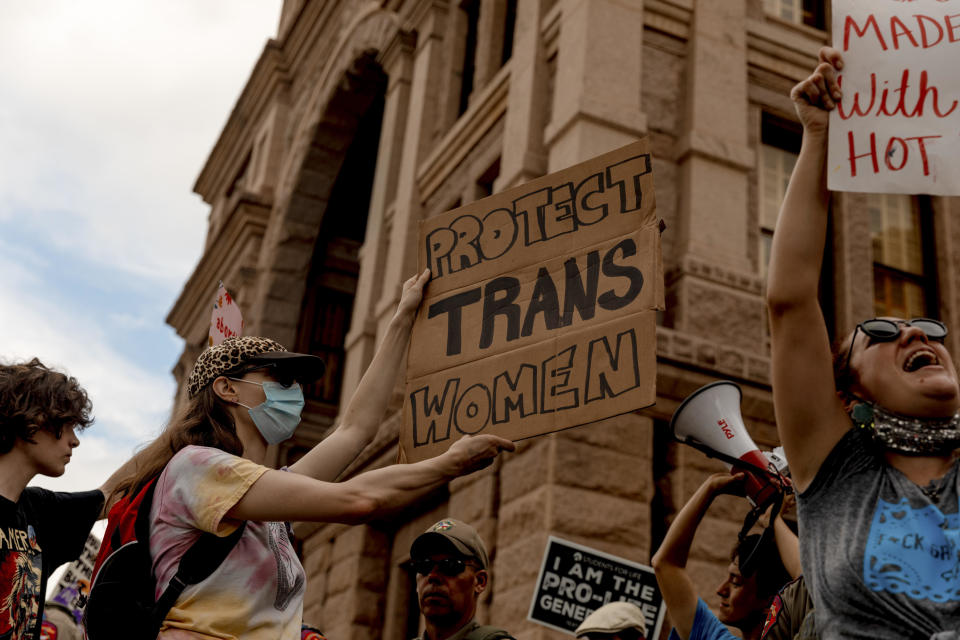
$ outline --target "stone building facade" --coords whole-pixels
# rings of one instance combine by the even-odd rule
[[[186,342],[174,376],[182,383],[206,341],[210,298],[222,278],[243,309],[248,331],[327,358],[328,375],[308,390],[308,411],[295,439],[271,450],[278,465],[298,455],[334,427],[340,405],[355,388],[398,301],[401,281],[415,271],[418,221],[647,136],[653,153],[658,215],[667,223],[662,245],[668,302],[657,331],[657,404],[647,410],[520,443],[517,452],[392,520],[354,527],[300,524],[295,528],[309,578],[304,616],[336,639],[411,638],[419,631],[412,574],[406,564],[410,541],[429,524],[447,514],[475,523],[490,547],[494,574],[480,616],[526,640],[566,637],[525,620],[547,535],[554,535],[647,564],[672,515],[717,464],[671,441],[666,428],[671,413],[690,391],[721,377],[742,385],[744,418],[761,449],[775,445],[763,287],[770,235],[800,137],[788,90],[812,68],[818,48],[829,41],[826,2],[813,0],[284,0],[276,37],[268,41],[194,187],[210,206],[206,248],[167,319]],[[960,230],[955,199],[835,193],[822,299],[829,325],[837,334],[876,312],[940,317],[952,325],[960,299]],[[711,605],[746,508],[731,497],[712,508],[695,543],[689,569]],[[401,396],[398,388],[392,412],[351,473],[395,461]]]

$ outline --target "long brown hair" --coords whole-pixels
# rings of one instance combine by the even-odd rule
[[[189,445],[197,445],[217,448],[237,456],[243,455],[243,446],[236,432],[236,425],[227,408],[227,404],[213,390],[212,385],[208,385],[187,402],[157,438],[136,454],[139,464],[131,475],[119,482],[106,503],[112,504],[115,499],[127,495],[135,495],[154,477],[160,474],[165,466],[177,452]]]
[[[852,389],[859,381],[859,376],[850,366],[850,359],[852,358],[851,341],[856,339],[856,329],[832,344],[832,360],[835,390],[841,394],[844,403],[857,398],[852,393]]]

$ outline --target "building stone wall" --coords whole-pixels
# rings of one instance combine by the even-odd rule
[[[459,0],[285,0],[276,37],[268,42],[194,186],[211,208],[205,250],[167,319],[186,343],[173,375],[182,383],[206,340],[210,296],[222,278],[244,311],[249,333],[271,336],[292,348],[302,348],[312,262],[322,258],[326,229],[362,226],[362,246],[345,257],[351,276],[325,274],[353,298],[344,336],[339,399],[312,400],[295,441],[273,449],[274,462],[282,464],[328,433],[367,365],[398,300],[401,281],[416,270],[415,244],[420,220],[647,136],[653,150],[658,215],[667,223],[662,242],[668,304],[657,331],[658,403],[649,409],[518,444],[517,452],[393,519],[357,526],[299,524],[295,527],[309,578],[304,617],[337,640],[379,638],[402,640],[418,630],[407,551],[416,534],[447,513],[474,523],[490,546],[494,573],[480,615],[528,640],[560,639],[562,635],[525,620],[546,539],[552,534],[647,564],[671,517],[718,464],[670,440],[665,425],[680,401],[697,387],[721,377],[737,380],[744,389],[743,416],[761,449],[777,444],[769,384],[769,352],[758,245],[758,151],[763,113],[794,121],[788,89],[808,73],[828,33],[768,16],[758,0],[518,0],[510,56],[504,64],[508,0],[480,0],[472,66],[466,67],[470,24]],[[832,303],[834,327],[841,332],[872,312],[869,220],[861,196],[838,193],[834,203]],[[698,587],[712,606],[745,510],[742,501],[722,496],[697,535],[689,566]],[[950,324],[958,313],[956,200],[934,199],[940,314]],[[369,188],[357,190],[347,157],[374,105],[383,105]],[[395,460],[401,388],[378,435],[347,473],[388,465]]]

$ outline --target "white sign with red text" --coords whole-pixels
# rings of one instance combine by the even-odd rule
[[[221,281],[214,301],[208,338],[208,346],[215,346],[230,338],[242,336],[244,325],[240,309]]]
[[[844,65],[840,77],[843,101],[831,112],[828,165],[828,187],[832,190],[883,193],[923,193],[941,195],[960,195],[960,74],[956,68],[960,55],[960,0],[833,0],[833,45],[842,53]]]

